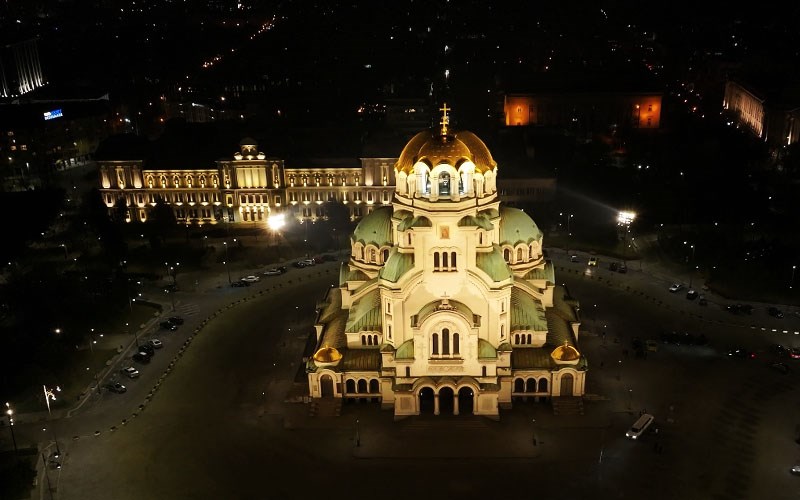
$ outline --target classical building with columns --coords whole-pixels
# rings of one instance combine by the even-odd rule
[[[328,290],[316,316],[317,347],[306,363],[310,398],[333,398],[378,401],[398,417],[422,414],[475,414],[494,418],[521,399],[554,402],[559,399],[580,400],[584,393],[588,365],[578,346],[580,319],[578,302],[556,283],[553,264],[542,255],[543,234],[531,218],[519,209],[501,206],[497,190],[498,165],[481,139],[469,131],[450,131],[445,107],[440,129],[418,132],[406,145],[393,167],[397,187],[391,206],[377,208],[361,220],[351,237],[351,256],[341,267],[339,285]]]

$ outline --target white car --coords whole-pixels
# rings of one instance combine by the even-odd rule
[[[590,257],[588,261],[588,265],[591,266],[597,266],[598,264],[598,258],[596,257]]]
[[[669,287],[669,291],[673,293],[680,291],[683,287],[683,285],[679,283],[674,283]]]
[[[252,283],[260,281],[260,277],[252,275],[248,275],[250,276],[243,277],[242,276],[241,281]]]
[[[149,346],[150,345],[154,348],[159,349],[163,347],[163,343],[158,339],[150,339],[148,342]]]
[[[129,378],[136,378],[139,376],[139,372],[136,368],[132,367],[126,367],[119,370]]]

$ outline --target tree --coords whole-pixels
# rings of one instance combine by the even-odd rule
[[[155,200],[155,204],[150,213],[146,223],[146,231],[152,248],[157,249],[163,245],[165,236],[175,230],[176,226],[176,218],[171,206],[161,197],[157,196]]]

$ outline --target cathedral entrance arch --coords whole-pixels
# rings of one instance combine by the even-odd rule
[[[459,414],[473,414],[474,396],[474,392],[472,388],[468,387],[461,387],[458,392],[458,400]]]
[[[428,387],[425,387],[419,390],[419,414],[434,414],[434,392],[432,388]]]
[[[571,374],[566,374],[561,377],[560,396],[573,396],[573,389],[574,379]]]
[[[333,380],[331,376],[326,374],[321,376],[320,379],[321,393],[322,397],[333,397],[334,395],[333,384]]]
[[[452,388],[448,387],[442,387],[439,391],[438,397],[439,399],[439,414],[445,414],[452,415],[454,412],[454,392]]]

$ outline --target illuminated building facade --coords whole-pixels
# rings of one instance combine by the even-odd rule
[[[559,127],[588,133],[605,130],[614,125],[621,126],[628,126],[635,129],[659,129],[660,125],[662,105],[662,94],[657,92],[542,92],[540,93],[512,94],[506,95],[503,102],[504,122],[506,126],[536,126]]]
[[[12,98],[25,94],[45,85],[45,81],[42,72],[36,39],[33,39],[0,46],[0,98]]]
[[[768,96],[758,90],[753,86],[738,81],[728,80],[725,85],[723,108],[728,116],[736,125],[744,128],[763,140],[773,147],[787,146],[797,143],[800,139],[800,92],[793,95],[789,92],[779,96]]]
[[[394,189],[393,158],[362,158],[357,165],[344,164],[335,159],[318,161],[306,168],[286,168],[282,159],[268,157],[258,149],[257,141],[246,137],[240,144],[240,150],[229,160],[217,160],[214,167],[202,168],[190,167],[150,168],[143,159],[120,160],[98,159],[102,200],[111,212],[120,199],[124,199],[128,210],[127,221],[146,221],[150,210],[160,198],[170,205],[179,223],[203,225],[224,222],[265,222],[270,214],[286,212],[300,221],[324,218],[324,203],[328,201],[340,202],[347,206],[352,219],[360,218],[376,206],[391,205]]]
[[[360,221],[351,238],[350,261],[341,265],[339,286],[330,288],[316,316],[317,347],[306,366],[311,399],[327,398],[379,400],[384,408],[392,408],[396,417],[425,414],[474,414],[497,418],[501,408],[510,408],[514,400],[524,398],[574,404],[583,400],[588,363],[578,349],[580,319],[578,302],[555,282],[553,263],[543,257],[542,233],[532,219],[519,209],[501,206],[497,186],[498,166],[485,144],[471,131],[450,131],[445,107],[440,129],[419,132],[409,141],[392,167],[397,181],[393,204],[373,210]]]

